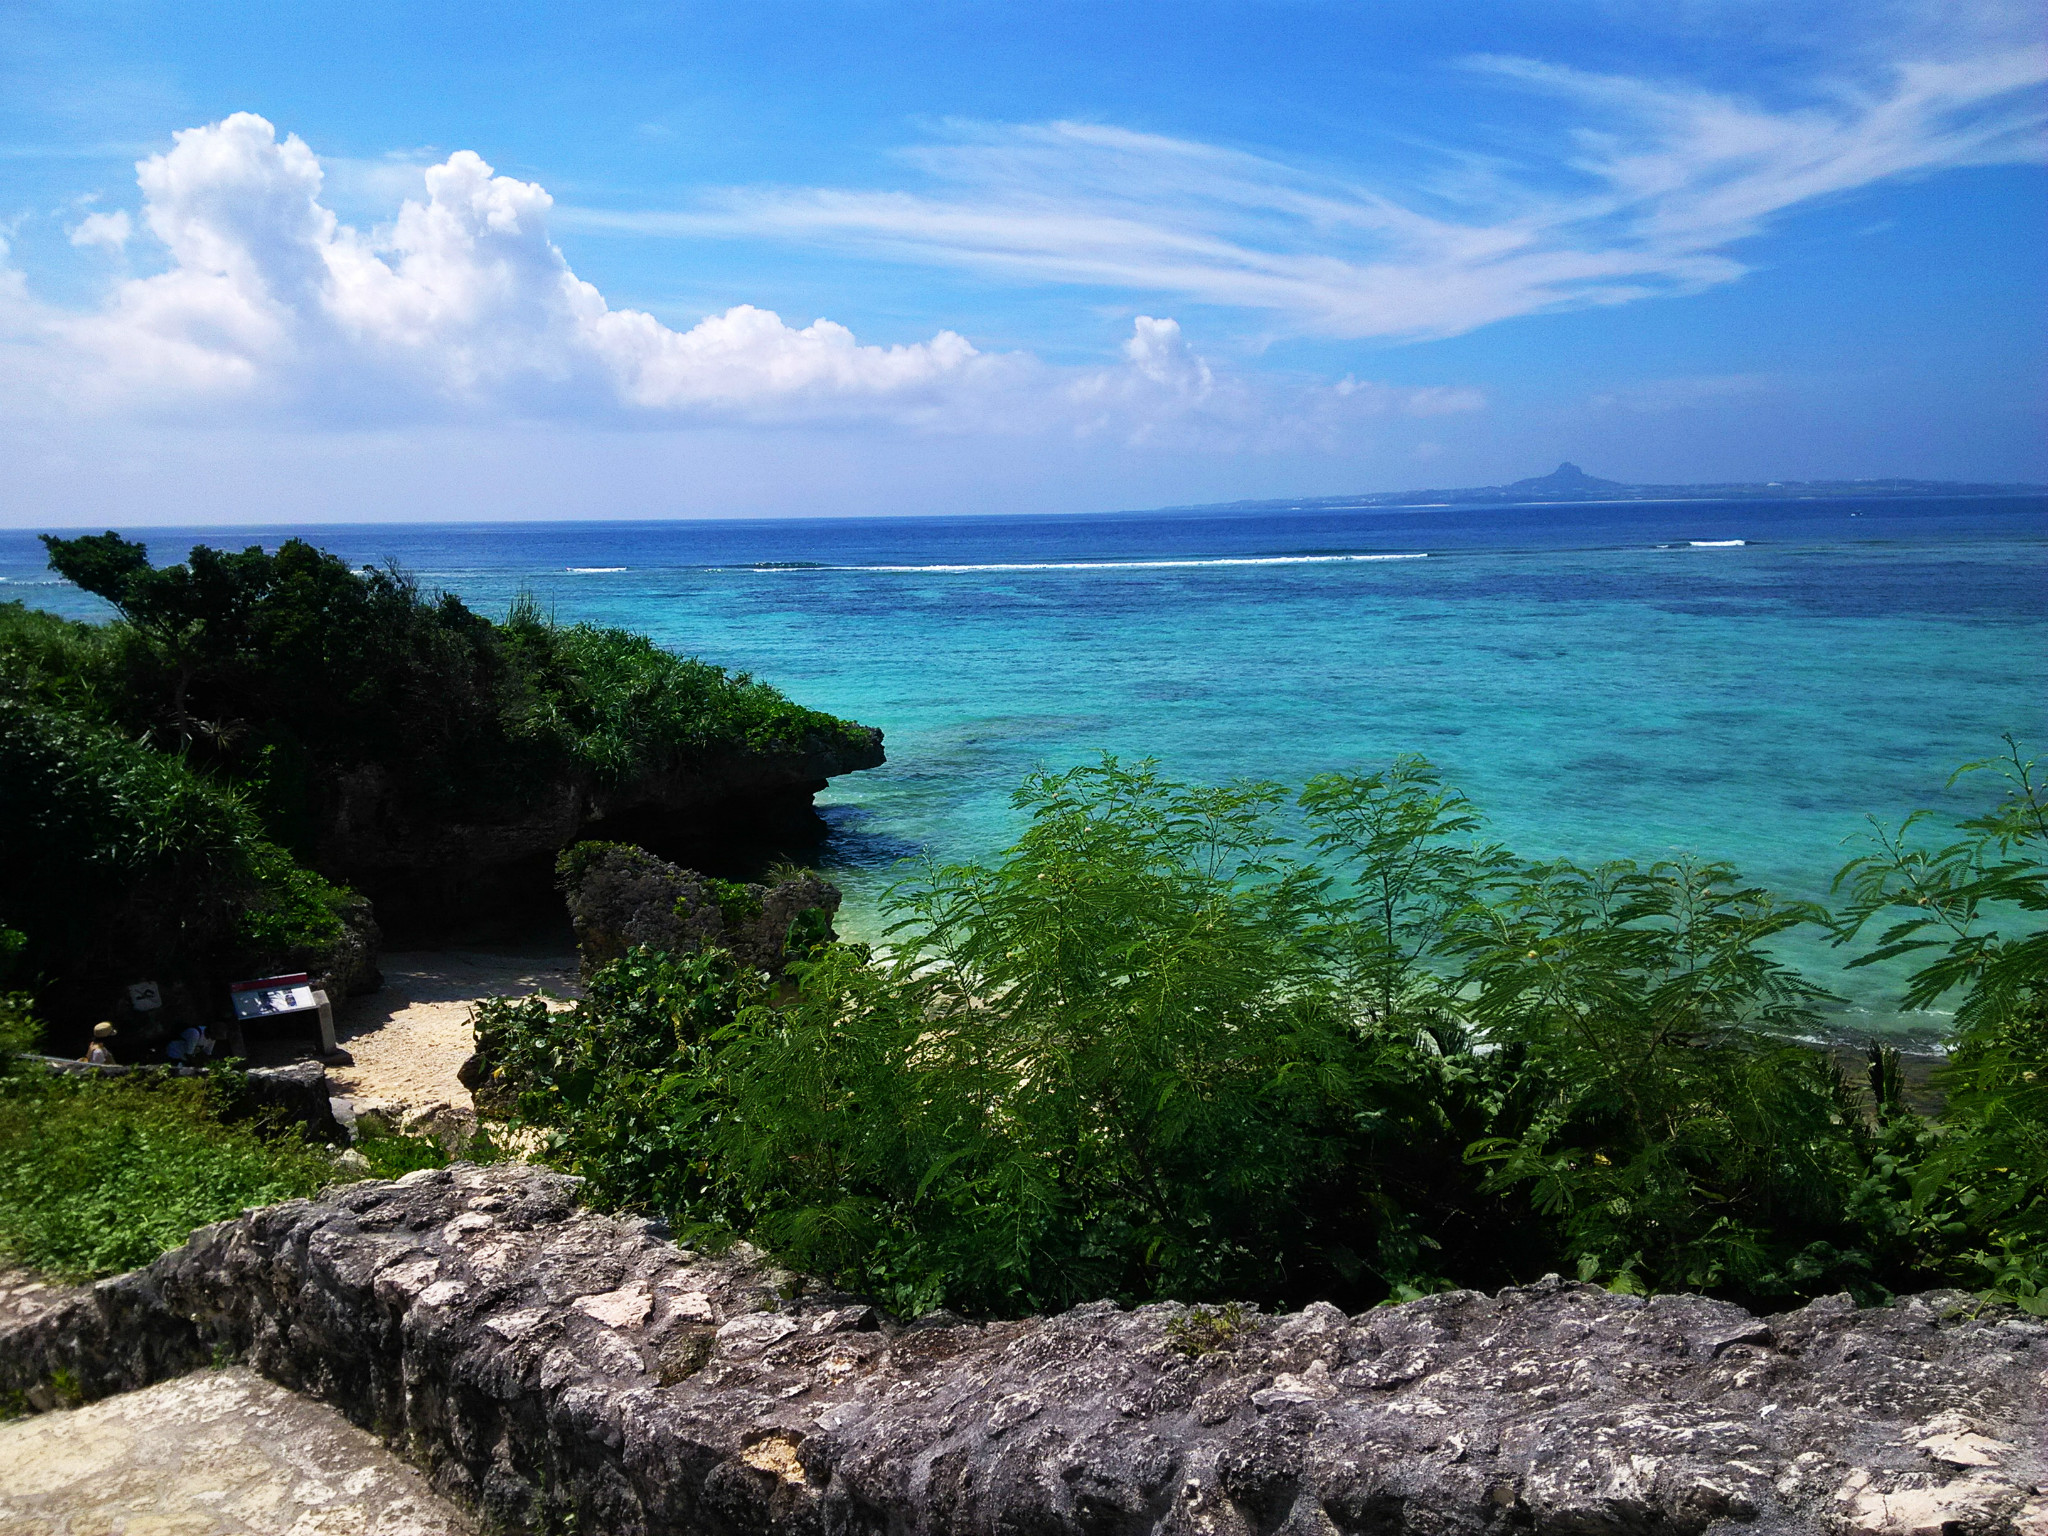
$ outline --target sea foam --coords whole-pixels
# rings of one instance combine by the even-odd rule
[[[964,573],[1057,570],[1114,570],[1243,566],[1270,566],[1303,564],[1407,560],[1427,558],[1427,552],[1396,553],[1194,558],[1118,561],[1026,562],[969,564],[899,565],[852,565],[837,569],[867,572],[938,573]]]

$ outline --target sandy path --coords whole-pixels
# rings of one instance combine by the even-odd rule
[[[474,1529],[459,1510],[433,1493],[421,1475],[331,1407],[293,1394],[239,1367],[199,1372],[78,1408],[0,1424],[0,1536],[299,1536],[346,1532],[353,1536],[454,1536]]]
[[[522,951],[451,950],[389,953],[381,958],[386,987],[374,995],[348,1000],[337,1013],[337,1038],[356,1064],[328,1072],[336,1092],[361,1102],[383,1101],[410,1111],[441,1103],[472,1110],[470,1095],[457,1081],[456,1072],[475,1047],[468,1020],[472,1003],[493,996],[521,997],[540,991],[562,998],[580,996],[574,954]]]

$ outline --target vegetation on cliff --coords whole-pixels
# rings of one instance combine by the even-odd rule
[[[356,569],[300,540],[234,552],[195,547],[184,564],[152,568],[144,545],[111,534],[45,541],[57,571],[113,604],[120,617],[104,625],[73,622],[14,603],[0,604],[0,917],[28,936],[27,970],[58,1016],[104,1013],[127,982],[148,977],[207,996],[234,971],[329,968],[318,957],[370,944],[367,906],[337,882],[363,880],[333,835],[346,814],[375,818],[389,841],[443,826],[518,819],[562,787],[621,787],[735,758],[873,747],[870,732],[792,703],[770,687],[670,653],[627,631],[553,624],[528,600],[496,624],[447,594],[428,597],[398,570]],[[350,784],[374,787],[350,802]]]
[[[999,862],[930,868],[898,890],[890,956],[827,943],[791,968],[795,994],[715,950],[680,957],[638,947],[603,967],[573,1013],[499,1001],[477,1010],[477,1036],[500,1093],[602,1200],[662,1213],[700,1237],[741,1236],[911,1313],[936,1304],[1019,1314],[1098,1296],[1365,1301],[1564,1272],[1625,1289],[1697,1289],[1771,1303],[1832,1292],[1960,1283],[2048,1314],[2048,1011],[2039,932],[2011,936],[2012,917],[2048,907],[2042,796],[2027,764],[2011,762],[2008,797],[1939,850],[1919,848],[1920,819],[1845,872],[1846,913],[1780,905],[1722,865],[1529,863],[1481,840],[1474,808],[1412,757],[1377,775],[1324,775],[1296,795],[1268,783],[1199,788],[1116,762],[1033,778],[1018,794],[1030,828]],[[1961,999],[1946,1115],[1929,1120],[1904,1103],[1895,1056],[1875,1051],[1867,1088],[1798,1038],[1815,1030],[1818,989],[1771,958],[1769,941],[1797,923],[1832,923],[1844,942],[1891,916],[1874,954],[1932,943],[1914,996]]]
[[[57,1016],[104,1011],[126,983],[142,978],[158,979],[180,1024],[196,1001],[185,993],[242,974],[302,968],[326,969],[351,937],[369,926],[364,902],[297,863],[269,838],[244,792],[195,770],[183,755],[154,750],[87,716],[37,698],[0,695],[0,890],[0,917],[25,937],[15,968]]]
[[[183,565],[151,568],[143,545],[110,534],[46,541],[55,570],[116,606],[121,621],[9,646],[16,653],[63,658],[63,678],[29,682],[137,738],[180,752],[248,787],[275,837],[304,848],[333,776],[372,764],[393,776],[408,808],[472,818],[518,804],[537,785],[581,774],[613,784],[690,765],[720,753],[802,752],[808,743],[863,740],[859,727],[792,703],[768,686],[668,652],[625,630],[554,625],[530,599],[516,603],[502,624],[476,614],[452,594],[425,595],[397,569],[356,569],[300,540],[233,553],[197,546]]]

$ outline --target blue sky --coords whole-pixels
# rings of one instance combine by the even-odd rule
[[[2042,25],[2032,5],[1727,3],[1267,4],[13,5],[0,27],[0,448],[10,459],[0,518],[13,527],[98,522],[1061,511],[1502,481],[1573,459],[1597,474],[1656,481],[1881,476],[2047,481]]]

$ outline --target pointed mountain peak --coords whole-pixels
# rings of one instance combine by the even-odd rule
[[[1505,489],[1537,493],[1603,492],[1622,488],[1622,483],[1589,476],[1578,466],[1568,461],[1560,464],[1556,470],[1547,475],[1527,478],[1513,483]]]

